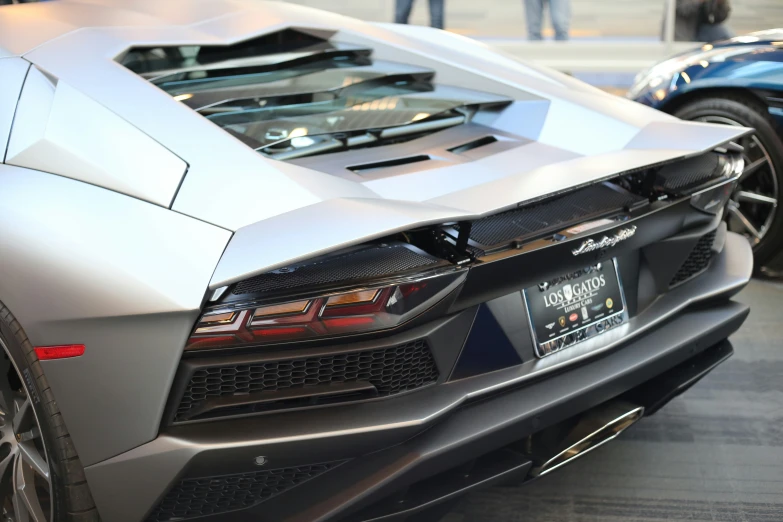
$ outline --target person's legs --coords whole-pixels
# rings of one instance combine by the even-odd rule
[[[543,12],[543,4],[544,0],[524,0],[526,21],[528,37],[529,40],[542,40],[542,33],[541,35]]]
[[[395,11],[395,22],[398,23],[407,24],[409,19],[413,4],[413,0],[396,0]]]
[[[730,38],[733,36],[733,32],[724,24],[702,24],[698,27],[697,36],[697,41],[702,42],[713,42]]]
[[[430,25],[435,28],[444,29],[444,0],[429,0],[430,18]]]
[[[561,41],[569,40],[570,10],[570,0],[549,0],[549,6],[552,23],[555,33],[555,39]]]

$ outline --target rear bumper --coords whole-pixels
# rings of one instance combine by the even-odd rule
[[[186,478],[256,472],[255,457],[264,456],[270,469],[340,462],[336,467],[254,507],[200,520],[238,520],[283,521],[396,519],[420,507],[465,489],[514,473],[525,476],[530,461],[506,447],[544,428],[633,390],[640,394],[640,384],[660,376],[672,384],[670,396],[676,392],[686,361],[692,367],[712,367],[728,350],[722,342],[742,324],[749,309],[729,299],[748,282],[753,260],[746,240],[729,234],[725,248],[704,274],[664,295],[623,327],[601,336],[601,347],[585,343],[535,363],[535,371],[524,365],[448,383],[422,401],[415,393],[383,402],[169,428],[154,441],[126,453],[87,468],[87,478],[103,519],[121,522],[143,520],[174,483]],[[438,480],[440,487],[412,488],[419,496],[409,494],[399,503],[407,487],[480,458],[463,481]],[[653,400],[656,408],[667,398],[665,394]]]

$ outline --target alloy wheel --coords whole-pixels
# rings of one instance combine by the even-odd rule
[[[32,404],[30,395],[19,372],[4,349],[0,354],[0,506],[2,510],[2,522],[46,522],[52,520],[52,491],[50,470],[40,426]]]
[[[776,170],[767,149],[755,134],[741,138],[740,143],[744,149],[743,153],[745,166],[737,187],[728,203],[726,219],[729,230],[740,233],[746,237],[754,248],[760,245],[770,228],[778,211],[779,189]],[[723,116],[701,116],[696,121],[741,126],[739,122]]]

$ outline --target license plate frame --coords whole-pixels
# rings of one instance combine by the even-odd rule
[[[619,270],[616,258],[608,262],[598,263],[531,287],[522,290],[523,297],[536,356],[540,358],[549,356],[607,332],[627,322],[628,318],[627,308]],[[602,280],[606,283],[600,286]]]

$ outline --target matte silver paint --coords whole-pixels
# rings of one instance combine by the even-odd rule
[[[0,159],[4,158],[12,124],[17,104],[24,80],[30,65],[28,62],[20,58],[0,58],[0,92],[3,94],[0,97]]]
[[[752,253],[746,239],[729,232],[724,250],[714,261],[706,273],[660,297],[654,304],[625,324],[600,336],[543,359],[531,360],[519,366],[448,384],[439,388],[424,402],[414,396],[400,397],[392,404],[385,402],[366,404],[363,411],[358,412],[355,406],[348,410],[334,407],[306,412],[307,422],[269,423],[262,417],[258,419],[257,438],[244,441],[240,444],[268,456],[274,454],[274,446],[297,441],[318,441],[370,432],[402,430],[426,425],[452,411],[467,399],[483,395],[498,389],[556,372],[602,352],[608,352],[618,345],[639,338],[651,329],[697,303],[736,292],[747,284],[752,270]],[[174,479],[187,462],[200,452],[238,446],[232,443],[196,443],[164,435],[149,443],[86,469],[91,488],[103,516],[114,522],[129,522],[141,520],[161,492]],[[120,493],[111,486],[121,480],[126,485]],[[313,426],[323,428],[313,431]]]
[[[155,438],[169,387],[186,338],[200,310],[211,274],[228,240],[230,232],[148,203],[72,179],[2,164],[0,178],[0,298],[19,319],[34,346],[75,343],[86,345],[84,357],[42,363],[83,463],[91,464]]]
[[[185,163],[139,130],[62,81],[54,82],[34,65],[28,74],[17,108],[16,118],[6,157],[6,163],[57,174],[98,185],[166,207],[170,206],[187,168]]]

